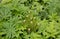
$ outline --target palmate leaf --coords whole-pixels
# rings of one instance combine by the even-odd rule
[[[42,39],[42,37],[36,33],[32,32],[30,36],[30,39]]]
[[[15,28],[12,27],[12,25],[11,27],[9,23],[6,24],[5,22],[6,25],[4,26],[7,28],[2,31],[6,32],[7,36],[7,37],[12,38],[11,35],[12,37],[15,33]]]
[[[41,11],[43,6],[41,5],[37,2],[33,2],[31,9],[38,12]]]
[[[57,12],[58,9],[60,9],[59,5],[60,7],[60,0],[49,0],[51,1],[47,4],[50,4],[45,7],[48,9],[48,10],[50,14],[56,12]]]
[[[40,24],[38,32],[39,33],[43,32],[44,33],[46,29],[47,26],[48,28],[48,22],[45,18],[44,20],[40,22]]]
[[[30,39],[30,35],[25,34],[24,38],[26,39]]]
[[[60,32],[58,31],[57,30],[58,25],[57,27],[57,25],[59,24],[54,21],[52,21],[51,23],[50,21],[48,28],[47,26],[46,30],[49,34],[51,36],[55,38],[55,34],[56,35]]]
[[[11,16],[11,13],[9,9],[5,7],[0,7],[0,19],[6,19]]]
[[[7,38],[12,38],[11,35],[12,37],[15,33],[15,28],[12,26],[10,26],[11,24],[7,22],[8,23],[5,23],[3,24],[5,29],[3,29],[3,32],[6,33]]]
[[[12,19],[11,17],[10,20],[6,22],[4,22],[2,28],[3,26],[2,31],[3,32],[7,35],[5,36],[10,39],[10,38],[17,37],[20,35],[18,34],[23,32],[22,31],[18,31],[16,27],[14,26],[17,26],[18,23],[17,22],[18,19],[16,17]],[[2,35],[3,35],[3,34],[2,33]]]
[[[37,33],[32,32],[31,34],[25,34],[24,38],[27,39],[43,39],[42,36]]]
[[[51,13],[53,14],[49,15],[50,20],[58,20],[59,16],[56,15],[59,13]]]

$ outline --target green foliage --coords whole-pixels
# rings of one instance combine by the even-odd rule
[[[60,0],[1,0],[0,3],[0,39],[60,39]]]

